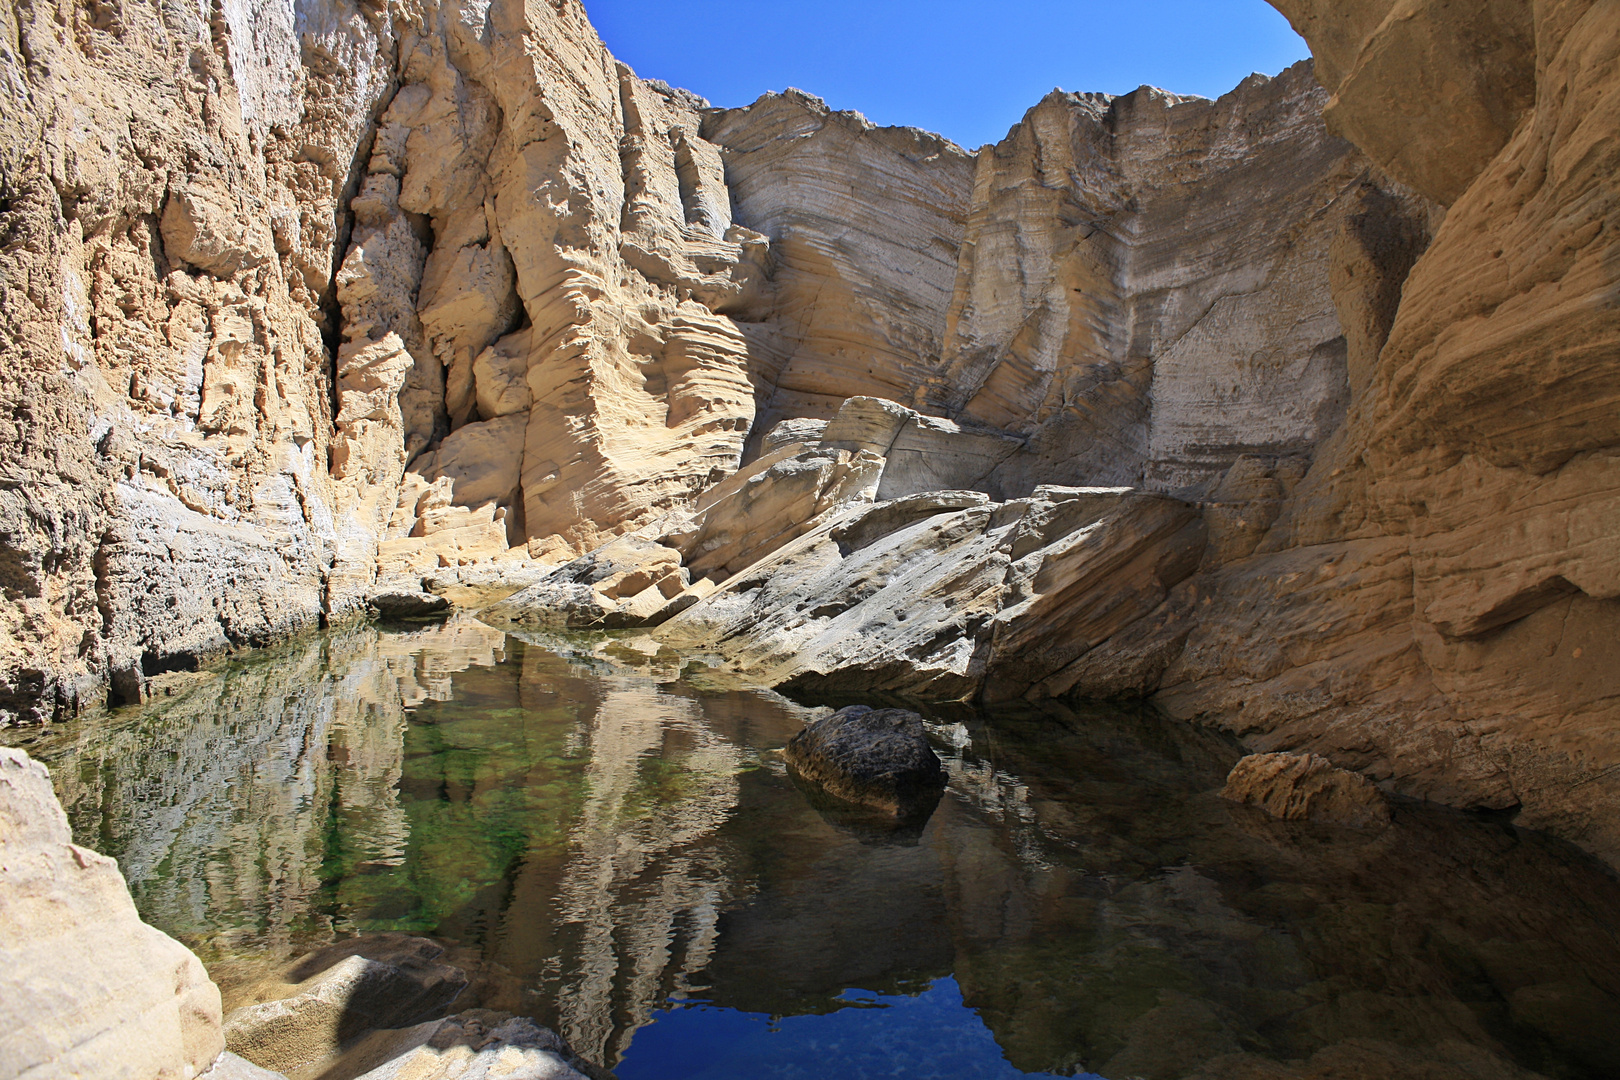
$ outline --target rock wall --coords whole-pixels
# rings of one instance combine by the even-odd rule
[[[1620,14],[1609,5],[1576,1],[1486,4],[1465,12],[1438,3],[1329,5],[1279,2],[1323,59],[1323,80],[1335,93],[1326,115],[1394,175],[1449,206],[1425,250],[1416,223],[1402,231],[1355,221],[1331,251],[1334,295],[1350,334],[1353,397],[1343,433],[1325,443],[1251,559],[1231,562],[1181,599],[1187,647],[1166,673],[1160,698],[1178,714],[1218,719],[1262,748],[1310,748],[1410,792],[1464,805],[1518,810],[1519,823],[1554,830],[1615,861],[1620,858],[1620,652],[1620,549],[1617,545],[1616,357],[1620,355],[1620,149],[1615,73],[1620,50]]]
[[[683,502],[736,464],[764,386],[731,310],[748,310],[769,251],[765,239],[734,225],[718,149],[699,137],[701,100],[636,78],[608,56],[577,3],[449,6],[305,0],[268,6],[226,3],[208,18],[192,7],[13,3],[4,13],[5,150],[0,158],[5,362],[0,383],[7,451],[0,495],[0,717],[38,722],[100,699],[139,700],[155,676],[363,609],[379,580],[504,556],[573,554]]]
[[[1215,103],[1146,89],[1119,98],[1054,92],[995,145],[970,153],[915,129],[880,129],[794,90],[728,111],[635,75],[607,54],[577,0],[477,5],[297,0],[272,6],[10,4],[3,16],[0,179],[3,472],[0,476],[0,719],[47,720],[99,698],[138,700],[162,674],[446,581],[531,576],[536,562],[572,567],[537,593],[619,625],[667,620],[719,634],[780,680],[844,678],[948,696],[1151,695],[1176,716],[1227,726],[1261,750],[1315,752],[1409,794],[1504,810],[1620,859],[1617,471],[1616,17],[1594,0],[1498,0],[1463,11],[1442,0],[1277,1],[1318,55],[1272,80],[1256,75]],[[939,578],[940,609],[920,622],[878,597],[874,540],[943,513],[962,517],[987,591],[976,614]],[[837,635],[782,661],[807,632],[796,610],[740,598],[752,567],[803,558],[818,566],[811,614],[883,610],[883,631],[850,652]],[[1111,488],[1132,512],[1078,513]],[[870,501],[896,506],[847,534]]]
[[[1392,211],[1418,202],[1321,126],[1322,94],[1304,63],[1273,79],[1255,75],[1217,102],[1179,98],[1147,87],[1121,98],[1052,93],[997,145],[978,154],[973,206],[964,241],[940,367],[926,398],[957,420],[999,427],[1024,437],[1026,446],[998,466],[984,490],[1008,498],[1027,495],[1040,483],[1144,483],[1161,491],[1214,483],[1240,455],[1305,456],[1339,424],[1348,398],[1345,349],[1325,270],[1333,237],[1372,192]]]

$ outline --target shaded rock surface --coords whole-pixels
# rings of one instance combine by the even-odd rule
[[[1390,819],[1389,807],[1377,789],[1362,776],[1333,766],[1328,760],[1317,755],[1274,753],[1245,756],[1234,766],[1221,793],[1224,799],[1259,808],[1277,818],[1364,827],[1387,824]]]
[[[785,744],[783,755],[797,774],[844,800],[907,816],[914,814],[945,786],[947,775],[930,745],[920,715],[903,709],[878,709],[857,705],[848,706],[809,724]]]
[[[131,1080],[184,1080],[206,1070],[222,1051],[220,993],[193,952],[140,919],[118,866],[112,859],[73,844],[67,819],[44,768],[19,750],[0,748],[0,959],[0,1068],[7,1076],[127,1078]]]

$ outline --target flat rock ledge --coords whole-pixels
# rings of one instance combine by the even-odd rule
[[[932,808],[947,780],[940,760],[929,745],[920,715],[903,709],[876,709],[859,705],[846,707],[805,727],[789,741],[782,754],[800,778],[845,801],[907,817]]]
[[[1390,809],[1381,792],[1362,775],[1336,767],[1327,759],[1315,754],[1271,753],[1245,756],[1232,768],[1221,796],[1230,801],[1258,808],[1279,819],[1323,823],[1359,828],[1381,828],[1392,820]]]

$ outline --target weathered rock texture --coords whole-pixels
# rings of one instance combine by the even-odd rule
[[[220,995],[196,957],[180,943],[141,921],[116,862],[72,843],[67,819],[44,768],[21,751],[0,748],[0,983],[0,1073],[8,1077],[115,1078],[122,1080],[187,1080],[208,1068],[222,1051]]]
[[[1620,27],[1605,5],[1545,3],[1453,12],[1444,5],[1284,6],[1322,53],[1330,125],[1365,144],[1374,165],[1323,131],[1320,96],[1303,69],[1249,82],[1215,104],[1144,91],[1119,99],[1050,95],[999,145],[979,152],[962,232],[943,236],[961,251],[937,363],[902,404],[850,398],[823,429],[792,419],[761,439],[763,469],[736,474],[751,496],[722,492],[694,521],[645,532],[682,556],[664,572],[687,591],[651,610],[666,640],[711,650],[765,682],[833,692],[905,692],[935,697],[1152,696],[1176,716],[1224,725],[1261,749],[1312,752],[1419,797],[1506,810],[1619,859],[1620,551],[1615,545],[1617,286],[1613,67]],[[812,465],[792,444],[877,456],[878,486],[819,501],[790,495],[789,478]]]
[[[782,754],[797,774],[838,798],[904,817],[936,800],[948,780],[943,766],[930,746],[920,715],[903,709],[875,709],[858,705],[848,706],[809,724],[786,743]]]
[[[382,5],[321,0],[282,7],[226,3],[211,20],[181,7],[11,5],[4,14],[3,260],[5,473],[0,483],[0,571],[5,592],[0,708],[8,718],[50,719],[110,686],[115,701],[141,698],[151,676],[364,608],[368,594],[449,566],[584,550],[684,501],[738,463],[762,378],[734,315],[757,319],[769,242],[734,223],[719,148],[701,139],[701,100],[636,78],[605,53],[578,4]]]
[[[1387,824],[1391,818],[1389,807],[1375,787],[1362,776],[1336,767],[1320,756],[1274,753],[1245,756],[1234,766],[1221,793],[1227,800],[1256,807],[1282,820],[1310,821],[1366,828]]]
[[[878,128],[794,90],[727,111],[634,75],[607,55],[577,3],[379,6],[312,0],[286,9],[224,4],[210,21],[180,8],[13,6],[6,12],[0,173],[3,474],[0,478],[0,707],[8,717],[49,718],[92,694],[136,699],[156,674],[367,607],[566,563],[503,614],[591,626],[654,625],[774,683],[945,696],[1151,695],[1175,716],[1226,726],[1260,750],[1313,752],[1409,795],[1508,810],[1620,861],[1620,379],[1618,13],[1597,0],[1278,2],[1317,50],[1318,64],[1249,80],[1215,103],[1146,89],[1121,97],[1049,94],[999,143],[970,154],[922,131]]]
[[[343,957],[309,957],[302,966],[315,972],[284,988],[286,994],[239,1007],[226,1018],[224,1032],[227,1048],[250,1062],[283,1073],[301,1072],[329,1061],[370,1031],[405,1027],[441,1017],[468,981],[462,971],[437,961],[444,949],[425,939],[388,935],[354,943]]]

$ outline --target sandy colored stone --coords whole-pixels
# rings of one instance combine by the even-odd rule
[[[1511,137],[1522,115],[1535,99],[1536,5],[1526,0],[1492,0],[1460,6],[1440,0],[1356,0],[1328,3],[1321,0],[1272,0],[1311,46],[1318,76],[1333,95],[1325,114],[1332,131],[1350,140],[1391,173],[1442,204],[1451,204]]]
[[[1264,810],[1276,818],[1367,828],[1388,824],[1391,816],[1388,805],[1376,788],[1360,775],[1336,767],[1319,755],[1272,753],[1245,756],[1234,766],[1220,795],[1225,799]]]
[[[262,1068],[227,1050],[202,1074],[199,1080],[287,1080],[284,1074]]]
[[[56,799],[46,770],[20,750],[0,748],[0,959],[1,1063],[8,1076],[135,1080],[187,1080],[210,1066],[222,1050],[220,994],[190,950],[141,920],[115,861],[73,844],[66,816]]]
[[[0,718],[36,722],[143,696],[177,669],[367,610],[368,599],[439,574],[531,573],[633,535],[679,553],[680,571],[558,601],[724,646],[735,665],[767,681],[843,679],[850,688],[962,695],[1153,695],[1176,716],[1221,726],[1266,748],[1318,753],[1405,794],[1503,810],[1620,859],[1620,663],[1613,519],[1616,418],[1616,10],[1593,0],[1277,0],[1315,49],[1317,63],[1248,79],[1215,102],[1161,92],[1047,95],[998,143],[972,153],[916,129],[878,127],[795,90],[730,110],[636,75],[606,52],[578,2],[355,8],[317,1],[292,9],[231,2],[214,19],[182,7],[13,8],[0,15],[0,184],[7,243],[0,255]]]
[[[301,1073],[331,1060],[370,1031],[404,1027],[442,1014],[466,984],[466,975],[458,968],[439,962],[444,949],[425,939],[387,933],[336,945],[291,964],[282,988],[267,983],[255,988],[259,1001],[236,1008],[225,1021],[224,1032],[227,1048],[254,1064],[282,1073]]]
[[[476,1008],[455,1016],[402,1029],[376,1032],[366,1037],[322,1075],[335,1080],[585,1080],[581,1062],[557,1034],[527,1019]]]

